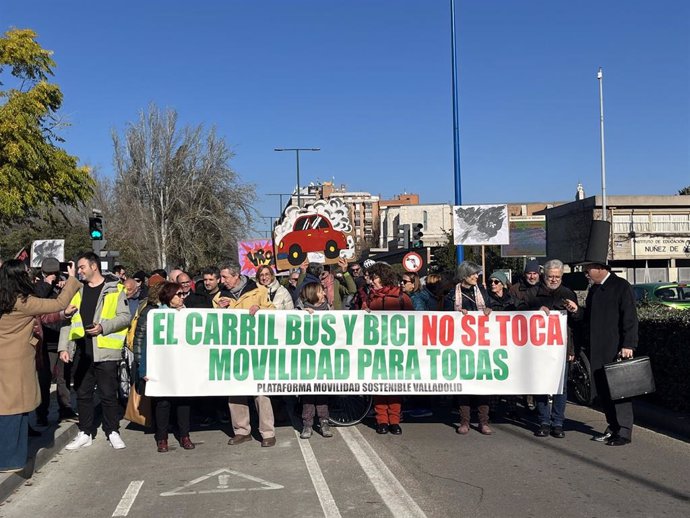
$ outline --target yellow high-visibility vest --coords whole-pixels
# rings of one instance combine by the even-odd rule
[[[98,348],[113,349],[121,349],[127,334],[128,327],[123,329],[106,335],[101,334],[92,338],[95,344]],[[100,316],[101,320],[110,320],[116,317],[119,295],[124,289],[123,285],[118,283],[116,292],[106,294],[104,298],[103,308]],[[68,339],[73,340],[84,338],[85,334],[81,313],[79,311],[72,316],[71,326]],[[72,305],[80,307],[82,299],[80,290],[74,296],[71,302]]]

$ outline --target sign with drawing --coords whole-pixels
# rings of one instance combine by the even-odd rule
[[[454,245],[504,245],[509,244],[509,230],[507,205],[467,205],[453,207],[453,219]]]
[[[31,249],[31,267],[41,267],[43,260],[49,257],[55,258],[62,262],[64,261],[65,245],[65,239],[54,239],[52,240],[37,240],[33,241]]]
[[[238,242],[238,246],[239,262],[242,274],[251,277],[255,276],[258,268],[262,266],[269,266],[274,264],[273,244],[271,240],[267,239],[255,239],[257,240],[243,241]]]
[[[283,219],[274,229],[274,237],[276,266],[278,270],[285,270],[299,266],[305,261],[329,264],[337,263],[340,257],[353,259],[355,251],[355,243],[352,233],[352,227],[349,217],[349,212],[342,200],[335,198],[320,200],[303,208],[291,206],[286,209]]]

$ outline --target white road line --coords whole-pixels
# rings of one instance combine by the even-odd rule
[[[144,482],[145,481],[131,481],[119,503],[111,517],[122,517],[127,516]]]
[[[393,516],[404,516],[408,518],[426,518],[426,515],[385,464],[376,452],[369,444],[357,428],[353,427],[338,428],[339,433],[374,486]]]
[[[299,439],[299,432],[294,431],[307,468],[321,505],[325,518],[341,518],[341,515],[328,485],[322,472],[312,448],[307,440]]]

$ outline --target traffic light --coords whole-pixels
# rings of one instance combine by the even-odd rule
[[[403,224],[398,226],[398,238],[397,240],[398,248],[404,249],[408,249],[410,245],[410,224]]]
[[[89,218],[89,230],[90,238],[95,241],[99,240],[103,240],[104,236],[103,227],[103,217],[95,215]]]
[[[422,240],[423,234],[423,229],[424,227],[422,223],[415,223],[412,227],[412,248],[421,248],[425,246]]]

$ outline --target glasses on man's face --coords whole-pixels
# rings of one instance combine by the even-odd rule
[[[491,279],[491,284],[493,285],[497,285],[501,284],[501,281],[500,281],[496,279]]]
[[[547,276],[545,277],[549,280],[559,280],[563,277],[559,275],[557,276]]]
[[[350,270],[354,273],[359,273],[361,270],[361,268],[353,268]]]
[[[413,281],[412,281],[408,279],[403,279],[402,282],[402,284],[413,284]]]

